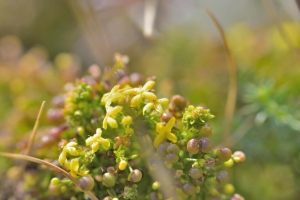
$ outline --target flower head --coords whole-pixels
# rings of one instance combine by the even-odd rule
[[[155,94],[151,92],[149,92],[153,87],[155,84],[155,82],[153,81],[147,81],[143,87],[129,89],[123,92],[126,94],[134,95],[135,96],[131,99],[130,106],[132,107],[136,107],[144,100],[142,99],[146,99],[150,102],[151,102],[157,99]]]
[[[154,147],[157,148],[159,144],[163,142],[164,139],[167,139],[175,143],[177,142],[177,138],[175,134],[171,132],[172,129],[175,123],[176,120],[173,116],[164,127],[163,124],[159,123],[157,123],[156,128],[156,132],[157,130],[158,134],[155,139],[154,142]]]
[[[116,120],[114,119],[117,114],[122,111],[123,107],[121,106],[117,106],[113,107],[109,106],[108,108],[107,106],[107,112],[105,117],[103,121],[103,128],[106,129],[107,129],[107,124],[109,124],[111,128],[118,128],[118,124]]]
[[[101,102],[104,106],[105,104],[105,107],[109,107],[110,106],[112,102],[122,102],[125,98],[125,97],[119,88],[121,86],[117,85],[113,87],[110,92],[107,93],[103,95],[102,100],[101,98]]]
[[[107,139],[102,138],[102,131],[99,127],[96,131],[96,134],[93,135],[86,139],[86,144],[87,146],[91,146],[93,154],[94,153],[101,147],[101,146],[107,148],[110,146],[110,141]]]

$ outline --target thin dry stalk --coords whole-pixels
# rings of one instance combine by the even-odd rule
[[[36,135],[40,120],[43,109],[44,109],[45,101],[43,101],[38,114],[33,130],[30,136],[30,138],[26,148],[24,152],[25,155],[29,155],[34,141]]]
[[[66,177],[70,179],[74,184],[80,188],[79,181],[70,175],[69,173],[53,164],[44,160],[39,159],[34,157],[29,156],[20,154],[16,154],[4,152],[0,152],[0,154],[1,156],[13,159],[23,160],[37,163],[43,165],[44,165],[62,174]],[[82,191],[84,192],[93,200],[98,200],[98,198],[90,191]]]
[[[229,68],[229,84],[228,93],[225,110],[225,120],[224,135],[224,139],[228,137],[231,131],[232,127],[233,116],[235,109],[237,93],[237,85],[236,68],[236,64],[232,54],[229,48],[229,46],[224,32],[221,26],[210,10],[207,7],[205,10],[208,15],[218,30],[223,40],[227,55],[229,64],[228,66]]]

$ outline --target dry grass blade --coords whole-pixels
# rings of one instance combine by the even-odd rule
[[[39,164],[44,165],[62,174],[71,180],[74,184],[80,188],[79,183],[80,182],[69,174],[69,173],[53,164],[49,162],[33,157],[25,155],[19,154],[8,153],[4,152],[0,152],[0,154],[1,156],[13,159],[24,160],[37,163]],[[98,200],[98,198],[90,191],[83,191],[93,200]]]
[[[45,103],[45,101],[43,101],[38,114],[33,130],[30,136],[30,138],[26,148],[24,152],[25,155],[29,155],[34,141],[36,135],[37,129],[39,125],[40,119]]]
[[[217,28],[223,40],[227,55],[229,64],[229,74],[230,78],[229,83],[228,94],[226,103],[225,114],[225,122],[224,135],[224,139],[226,139],[230,133],[231,132],[233,116],[235,110],[237,91],[237,87],[236,68],[236,64],[232,54],[229,48],[229,46],[224,32],[221,26],[210,10],[206,8],[205,10],[209,17],[210,17],[214,24]]]
[[[144,28],[143,33],[145,37],[150,38],[152,37],[153,33],[153,28],[156,14],[157,0],[147,0],[145,1],[144,18]]]

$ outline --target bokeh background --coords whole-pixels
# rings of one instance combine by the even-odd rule
[[[140,72],[144,77],[157,76],[157,88],[160,97],[170,97],[174,94],[184,95],[191,104],[202,105],[210,109],[217,117],[210,123],[214,129],[213,141],[220,146],[229,146],[233,150],[243,150],[247,156],[247,161],[228,170],[237,193],[241,194],[247,199],[300,199],[300,95],[300,30],[299,23],[300,13],[294,0],[276,1],[238,1],[204,0],[198,1],[160,0],[90,0],[50,1],[30,0],[24,1],[12,0],[8,1],[0,0],[0,150],[18,152],[23,148],[26,138],[33,126],[40,105],[43,100],[47,101],[46,108],[50,109],[52,98],[65,91],[66,84],[85,74],[90,65],[97,64],[102,68],[112,65],[114,52],[118,52],[129,56],[130,60],[128,67],[130,72]],[[210,8],[224,29],[229,45],[237,66],[237,100],[230,137],[224,140],[223,136],[226,119],[224,117],[229,81],[228,62],[224,45],[216,28],[203,9]],[[42,130],[58,123],[60,119],[47,119],[46,115],[55,115],[49,112],[42,117],[40,129]],[[12,163],[0,158],[0,175],[5,173]]]

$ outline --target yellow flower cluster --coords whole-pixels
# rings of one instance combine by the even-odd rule
[[[76,147],[77,147],[78,144],[75,142],[69,142],[63,149],[60,155],[58,160],[61,166],[65,167],[66,169],[70,170],[70,174],[74,177],[83,176],[87,175],[89,171],[81,171],[80,168],[79,158],[74,158],[69,161],[68,162],[67,156],[69,155],[74,156],[78,156],[79,154],[79,153]]]
[[[102,131],[99,127],[96,131],[96,133],[92,136],[90,136],[90,137],[86,139],[86,142],[85,140],[87,146],[91,146],[92,150],[92,153],[94,153],[98,150],[100,146],[109,147],[110,145],[110,141],[107,139],[102,138]]]
[[[108,124],[112,128],[118,128],[118,124],[115,117],[118,113],[122,111],[122,106],[118,106],[112,107],[110,103],[116,103],[121,104],[125,100],[128,95],[131,98],[130,103],[130,107],[135,107],[139,106],[142,102],[146,100],[146,104],[143,109],[143,115],[148,110],[155,110],[162,115],[163,111],[162,105],[165,105],[169,103],[169,100],[166,98],[158,99],[154,93],[150,92],[155,85],[155,81],[147,81],[144,86],[134,88],[126,87],[121,90],[119,85],[114,86],[111,91],[107,93],[102,97],[101,102],[105,106],[106,110],[106,115],[103,122],[103,128],[106,129]]]

